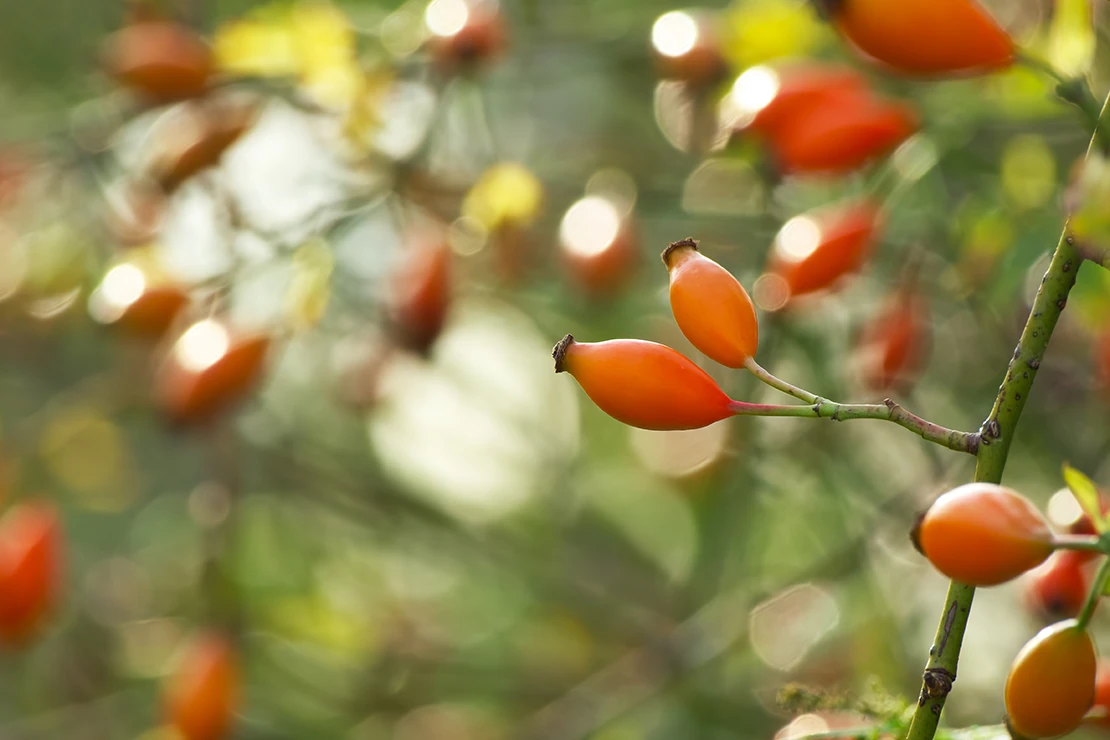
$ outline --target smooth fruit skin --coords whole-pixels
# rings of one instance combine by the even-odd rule
[[[836,66],[798,65],[769,71],[775,78],[778,86],[770,100],[747,121],[742,123],[740,132],[752,132],[772,140],[786,128],[801,118],[808,116],[828,99],[844,95],[860,96],[868,93],[867,79],[851,68]]]
[[[1044,562],[1053,551],[1051,529],[1043,516],[1030,501],[1012,490],[996,484],[978,482],[962,485],[940,496],[927,511],[915,529],[914,538],[920,549],[936,569],[953,580],[976,587],[993,586],[1010,580]]]
[[[149,287],[124,313],[119,320],[121,326],[131,333],[146,338],[157,339],[164,335],[189,302],[189,294],[180,287],[171,285]]]
[[[855,171],[875,159],[886,155],[913,134],[918,128],[917,116],[908,105],[870,99],[859,94],[843,95],[825,100],[808,115],[799,117],[784,127],[771,144],[776,161],[783,174],[845,174]]]
[[[700,428],[731,416],[730,399],[708,374],[679,352],[660,344],[636,339],[622,339],[593,343],[578,343],[568,334],[554,349],[555,371],[571,373],[598,408],[627,425],[652,430],[679,430]]]
[[[1043,629],[1025,645],[1014,660],[1005,687],[1005,701],[1009,725],[1018,734],[1030,739],[1055,737],[1076,729],[1094,702],[1097,662],[1095,647],[1087,631],[1079,628],[1075,620],[1066,620]]]
[[[240,685],[238,662],[234,647],[225,637],[214,633],[198,636],[188,647],[183,661],[166,686],[165,695],[166,713],[169,721],[186,740],[219,740],[228,736],[238,706]]]
[[[864,383],[870,388],[881,391],[901,390],[910,386],[927,358],[931,345],[931,336],[928,305],[923,297],[912,291],[898,293],[892,297],[862,332],[857,352],[863,359],[861,373]]]
[[[58,514],[53,506],[44,502],[30,502],[13,506],[0,522],[0,644],[14,646],[25,644],[39,629],[43,620],[56,605],[61,577],[62,537]]]
[[[427,352],[440,333],[446,321],[451,302],[451,250],[444,240],[425,241],[418,241],[405,256],[392,282],[388,308],[396,337],[401,344],[419,353]]]
[[[859,51],[904,75],[930,77],[970,74],[1008,67],[1014,61],[1015,47],[1011,38],[975,0],[827,0],[834,24]]]
[[[203,93],[207,87],[214,68],[211,51],[201,38],[186,27],[169,21],[148,20],[134,23],[116,32],[108,41],[105,48],[105,62],[107,70],[119,83],[156,104],[197,97]]]
[[[1085,567],[1087,553],[1063,550],[1055,552],[1044,564],[1028,573],[1025,580],[1024,594],[1026,603],[1033,612],[1051,621],[1076,617],[1084,604],[1092,580]]]
[[[877,205],[869,201],[859,201],[813,212],[787,223],[777,238],[769,260],[768,271],[782,277],[791,297],[807,294],[829,288],[841,278],[858,270],[868,257],[880,227],[880,211]],[[804,234],[805,243],[793,244],[792,240],[802,240],[797,234]]]
[[[228,349],[221,357],[203,370],[195,370],[185,366],[175,352],[171,352],[161,367],[156,382],[156,398],[161,408],[174,423],[186,424],[203,422],[236,403],[249,394],[261,380],[271,340],[263,335],[240,337],[232,336]]]
[[[758,344],[758,323],[754,306],[747,292],[735,277],[718,263],[700,253],[695,240],[687,239],[670,245],[661,257],[670,274],[670,304],[678,326],[694,347],[718,363],[733,368],[742,368],[748,358],[754,357]]]

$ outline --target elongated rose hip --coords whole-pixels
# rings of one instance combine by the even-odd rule
[[[860,51],[896,72],[909,76],[931,77],[974,74],[1007,67],[1015,60],[1015,45],[1010,37],[978,2],[970,0],[819,0],[840,32]]]
[[[716,262],[700,253],[697,242],[690,238],[670,244],[661,257],[670,274],[670,304],[678,326],[694,346],[713,360],[728,367],[741,368],[755,353],[758,346],[758,324],[754,306],[746,290],[733,275]]]
[[[675,430],[699,428],[731,416],[731,400],[708,374],[679,352],[664,345],[636,339],[622,339],[593,343],[577,343],[570,334],[554,347],[555,371],[570,373],[600,409],[624,424],[651,430]]]

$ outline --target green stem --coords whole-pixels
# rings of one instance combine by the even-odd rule
[[[1107,554],[1100,537],[1093,535],[1059,535],[1053,538],[1053,547],[1057,549],[1093,552]]]
[[[1017,425],[1054,330],[1075,282],[1081,256],[1069,239],[1066,224],[1051,262],[1037,293],[1028,318],[991,412],[982,426],[974,480],[997,483],[1001,481],[1009,451]],[[923,685],[917,707],[905,740],[933,740],[944,705],[956,676],[960,652],[975,592],[973,587],[953,581],[949,587],[938,628],[923,676]],[[1109,96],[1101,109],[1088,150],[1088,155],[1095,145],[1101,125],[1106,119],[1110,103]]]
[[[1099,131],[1100,109],[1098,102],[1094,97],[1084,77],[1068,78],[1047,61],[1022,49],[1017,56],[1019,62],[1030,68],[1043,73],[1056,82],[1055,93],[1062,100],[1075,106],[1082,114],[1097,137],[1103,137]],[[1110,148],[1110,139],[1103,142],[1104,147]]]
[[[773,375],[758,364],[754,359],[749,357],[745,362],[745,367],[762,382],[775,389],[810,404],[817,403],[820,399],[814,394],[791,384]]]
[[[1078,626],[1081,630],[1086,628],[1093,614],[1099,599],[1103,593],[1110,576],[1110,559],[1105,557],[1088,593],[1085,601],[1077,619]]]
[[[886,399],[882,404],[843,404],[825,399],[778,378],[761,367],[753,360],[749,360],[745,366],[763,382],[772,387],[805,402],[808,405],[788,405],[756,404],[733,401],[730,407],[735,415],[808,418],[827,418],[839,421],[859,419],[875,419],[893,422],[917,434],[926,440],[953,450],[975,454],[979,441],[979,433],[969,433],[943,427],[913,414],[891,399]]]

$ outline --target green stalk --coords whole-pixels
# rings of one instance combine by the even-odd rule
[[[953,450],[974,454],[979,444],[979,435],[946,428],[917,416],[889,398],[881,404],[845,404],[818,398],[813,404],[799,405],[756,404],[734,401],[729,406],[734,416],[751,416],[807,418],[825,418],[837,421],[846,421],[860,419],[871,419],[889,421],[912,431],[926,440]]]
[[[746,415],[778,417],[825,418],[841,421],[857,419],[875,419],[893,422],[917,434],[926,440],[953,450],[975,454],[979,443],[979,435],[950,429],[933,423],[910,412],[891,399],[887,399],[881,404],[848,404],[831,401],[793,385],[775,376],[763,368],[750,357],[744,366],[762,382],[786,394],[803,401],[808,405],[788,405],[756,404],[733,401],[731,407],[734,415]]]
[[[1086,629],[1099,600],[1105,589],[1107,582],[1110,578],[1110,557],[1104,559],[1088,593],[1083,606],[1077,619],[1079,629]]]
[[[974,480],[997,483],[1001,481],[1015,431],[1053,332],[1065,306],[1082,260],[1065,227],[1049,267],[1037,293],[1032,308],[991,412],[982,426]],[[933,740],[944,705],[957,674],[959,656],[975,592],[973,587],[953,581],[949,587],[937,632],[923,676],[923,683],[918,703],[907,734],[907,740]],[[1107,118],[1110,101],[1108,97],[1101,110],[1088,150],[1089,155],[1099,138],[1099,130]]]
[[[1053,538],[1052,544],[1055,549],[1091,552],[1103,554],[1107,554],[1101,538],[1096,535],[1058,535]]]

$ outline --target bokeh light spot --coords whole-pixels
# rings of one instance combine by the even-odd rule
[[[617,209],[608,199],[596,196],[590,196],[580,200],[567,210],[560,227],[560,239],[565,248],[571,253],[586,257],[594,256],[600,254],[610,247],[618,235],[621,225],[621,216]]]
[[[105,275],[100,289],[105,299],[110,305],[125,308],[140,298],[146,286],[146,280],[141,270],[134,265],[126,263],[113,268]]]
[[[795,740],[817,734],[828,732],[830,728],[829,723],[819,715],[810,713],[798,716],[775,735],[775,740]]]
[[[469,17],[469,9],[465,0],[434,0],[428,6],[425,13],[425,23],[429,31],[437,36],[448,37],[455,35],[465,27]]]
[[[204,320],[195,324],[185,331],[178,340],[174,351],[178,361],[185,369],[194,372],[202,372],[218,362],[229,350],[230,340],[226,329],[216,321]]]
[[[730,92],[730,98],[736,112],[741,116],[749,119],[768,105],[777,95],[781,85],[779,77],[775,71],[769,67],[760,65],[747,70],[737,78]]]
[[[753,286],[753,300],[760,309],[771,312],[782,309],[790,299],[790,289],[786,280],[781,276],[774,273],[766,273],[758,278]]]
[[[821,232],[820,225],[813,219],[807,216],[800,216],[792,219],[784,225],[775,240],[775,250],[780,258],[789,262],[799,262],[810,256],[819,246],[821,238]]]
[[[679,478],[692,475],[710,466],[724,454],[728,440],[729,423],[725,420],[700,429],[677,431],[654,431],[630,428],[630,444],[635,454],[646,469],[658,475],[670,478]]]
[[[825,590],[813,584],[804,584],[787,589],[755,607],[750,614],[750,637],[753,649],[759,658],[770,667],[782,671],[790,670],[799,664],[811,648],[839,624],[840,610],[834,597]]]
[[[690,52],[696,44],[698,39],[698,25],[694,18],[688,13],[681,11],[671,11],[659,17],[654,24],[652,31],[652,43],[655,49],[661,54],[668,57],[678,57]]]
[[[1065,488],[1058,491],[1050,498],[1046,508],[1046,512],[1051,523],[1058,528],[1065,529],[1076,523],[1083,515],[1081,507],[1069,489]]]

